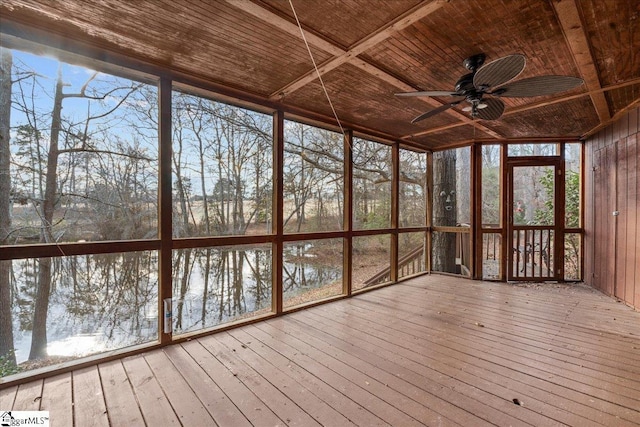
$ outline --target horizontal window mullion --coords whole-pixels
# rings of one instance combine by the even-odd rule
[[[432,231],[441,232],[462,233],[468,233],[472,232],[470,227],[466,227],[444,226],[434,226],[433,228],[432,226]]]
[[[333,238],[343,238],[347,237],[347,231],[334,231],[332,232],[312,232],[304,233],[286,234],[282,236],[283,241],[288,242],[306,240],[328,239]]]
[[[0,254],[0,260],[9,260],[29,258],[65,256],[84,255],[131,252],[160,249],[160,240],[136,240],[134,241],[123,241],[68,243],[50,244],[19,245],[2,247]]]
[[[172,249],[183,249],[194,248],[213,247],[228,246],[254,244],[271,243],[275,241],[276,239],[275,235],[263,235],[257,236],[240,235],[236,236],[228,236],[206,237],[196,238],[174,239],[172,245]]]

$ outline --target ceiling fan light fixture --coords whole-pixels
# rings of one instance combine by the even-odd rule
[[[486,103],[480,102],[477,106],[478,109],[483,109],[488,107],[488,105]]]

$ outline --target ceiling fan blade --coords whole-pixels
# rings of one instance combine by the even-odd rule
[[[454,102],[445,104],[441,106],[429,111],[422,114],[418,116],[411,121],[412,124],[417,122],[428,118],[447,110],[460,103],[462,100]]]
[[[550,75],[548,76],[539,76],[520,80],[503,86],[494,91],[493,95],[504,97],[530,97],[535,96],[548,95],[572,89],[583,83],[583,79],[569,76],[562,76]]]
[[[500,100],[495,98],[483,98],[481,102],[487,107],[477,110],[477,117],[483,120],[495,120],[499,118],[503,114],[505,107],[504,103]]]
[[[452,96],[461,96],[459,93],[450,91],[440,91],[434,90],[436,91],[418,91],[414,92],[396,93],[395,96],[402,97],[418,97],[427,96],[431,97]]]
[[[473,85],[478,89],[494,87],[501,85],[511,80],[520,74],[524,69],[526,64],[526,60],[524,56],[520,54],[514,54],[493,61],[481,67],[474,76],[473,81]]]

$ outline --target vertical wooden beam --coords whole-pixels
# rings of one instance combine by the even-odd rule
[[[275,239],[272,250],[273,255],[272,264],[273,268],[272,275],[272,310],[279,314],[283,312],[283,247],[284,243],[283,238],[284,204],[283,199],[284,187],[283,183],[284,143],[284,113],[281,109],[274,113],[273,130],[274,143],[273,152],[273,192],[274,196],[272,201],[273,205],[273,212],[272,231],[275,235]]]
[[[400,165],[399,152],[399,143],[395,143],[392,147],[392,174],[391,197],[391,227],[392,229],[390,255],[391,253],[390,276],[390,280],[395,283],[398,279],[398,239],[399,235],[398,231],[399,225],[399,169]]]
[[[502,237],[500,263],[500,279],[505,281],[508,279],[507,270],[508,263],[511,256],[512,244],[511,245],[512,237],[509,232],[509,220],[512,213],[512,207],[508,204],[510,203],[509,186],[508,187],[509,180],[507,163],[508,157],[508,145],[503,143],[501,146],[501,156],[500,175],[501,179],[500,198],[500,214],[501,222],[500,226]]]
[[[594,287],[595,263],[593,255],[593,238],[595,234],[595,213],[596,207],[594,198],[595,172],[595,161],[594,152],[595,138],[591,136],[583,145],[582,153],[583,157],[582,162],[582,186],[583,201],[581,201],[581,206],[582,212],[581,217],[583,261],[582,272],[582,280],[587,284]]]
[[[159,229],[161,243],[159,261],[159,270],[158,327],[158,331],[161,344],[171,343],[173,333],[165,333],[164,328],[164,299],[172,299],[172,173],[171,164],[172,142],[171,118],[172,100],[172,80],[167,78],[161,78],[159,86],[159,115],[158,119],[159,133],[159,193],[160,197],[158,214],[160,230]]]
[[[631,143],[630,138],[626,138],[628,129],[626,121],[618,122],[617,131],[615,136],[616,144],[616,173],[617,177],[616,206],[615,210],[619,212],[619,216],[614,217],[616,229],[616,256],[615,260],[616,264],[616,295],[626,302],[633,303],[633,279],[629,280],[627,266],[629,253],[627,245],[630,230],[627,220],[632,212],[629,208],[628,204],[630,199],[629,176],[630,149]],[[627,297],[631,294],[631,298]]]
[[[620,299],[624,299],[624,289],[620,295],[620,293],[619,272],[617,262],[619,254],[618,250],[619,230],[619,216],[613,216],[614,211],[619,213],[618,194],[620,185],[619,176],[619,168],[618,153],[620,141],[616,140],[614,135],[614,140],[610,146],[612,158],[612,162],[609,163],[609,170],[613,170],[613,186],[609,188],[611,192],[610,196],[613,200],[613,203],[608,206],[613,206],[610,218],[613,237],[612,247],[613,251],[613,259],[610,265],[610,267],[613,271],[612,295]]]
[[[565,150],[566,146],[564,142],[559,144],[560,148],[560,161],[557,167],[557,171],[556,175],[560,184],[556,189],[558,202],[556,208],[558,215],[556,223],[556,232],[560,233],[556,241],[560,243],[556,251],[557,255],[555,269],[554,273],[558,281],[564,281],[564,259],[565,253],[564,249],[565,243],[565,231],[566,225],[565,221],[566,215],[566,177]]]
[[[471,269],[472,273],[472,278],[476,280],[481,280],[483,275],[482,268],[483,265],[482,260],[483,237],[482,230],[482,145],[475,143],[471,146],[471,169],[470,173],[471,179],[470,186],[471,198],[470,202],[471,239],[470,246],[472,253],[471,259],[472,261]]]
[[[579,214],[580,240],[579,251],[580,249],[580,268],[578,273],[580,281],[585,281],[585,262],[586,258],[585,247],[585,239],[586,235],[585,230],[586,208],[587,204],[586,203],[587,196],[586,173],[586,144],[581,142],[580,161],[580,183],[579,187],[580,189]],[[589,285],[591,280],[589,277]]]
[[[427,272],[431,272],[432,246],[432,229],[433,207],[433,152],[427,152],[426,194],[426,201],[427,205],[426,212],[426,224],[427,226],[425,258],[425,269]]]
[[[344,135],[344,208],[343,229],[347,232],[343,241],[343,294],[350,296],[352,292],[352,271],[353,223],[353,150],[353,131],[348,129]]]

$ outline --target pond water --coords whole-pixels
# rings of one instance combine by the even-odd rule
[[[51,284],[47,321],[48,356],[79,357],[157,340],[157,277],[158,261],[156,251],[130,253],[65,257],[55,258],[52,263]],[[211,327],[271,311],[272,299],[272,256],[270,244],[249,247],[188,249],[174,251],[173,264],[173,330],[175,335]],[[12,288],[16,290],[13,301],[14,346],[18,364],[27,360],[31,343],[36,281],[38,277],[39,259],[12,261]],[[290,295],[298,295],[341,280],[342,264],[327,265],[318,261],[303,243],[301,247],[286,248],[284,265],[285,291]]]

